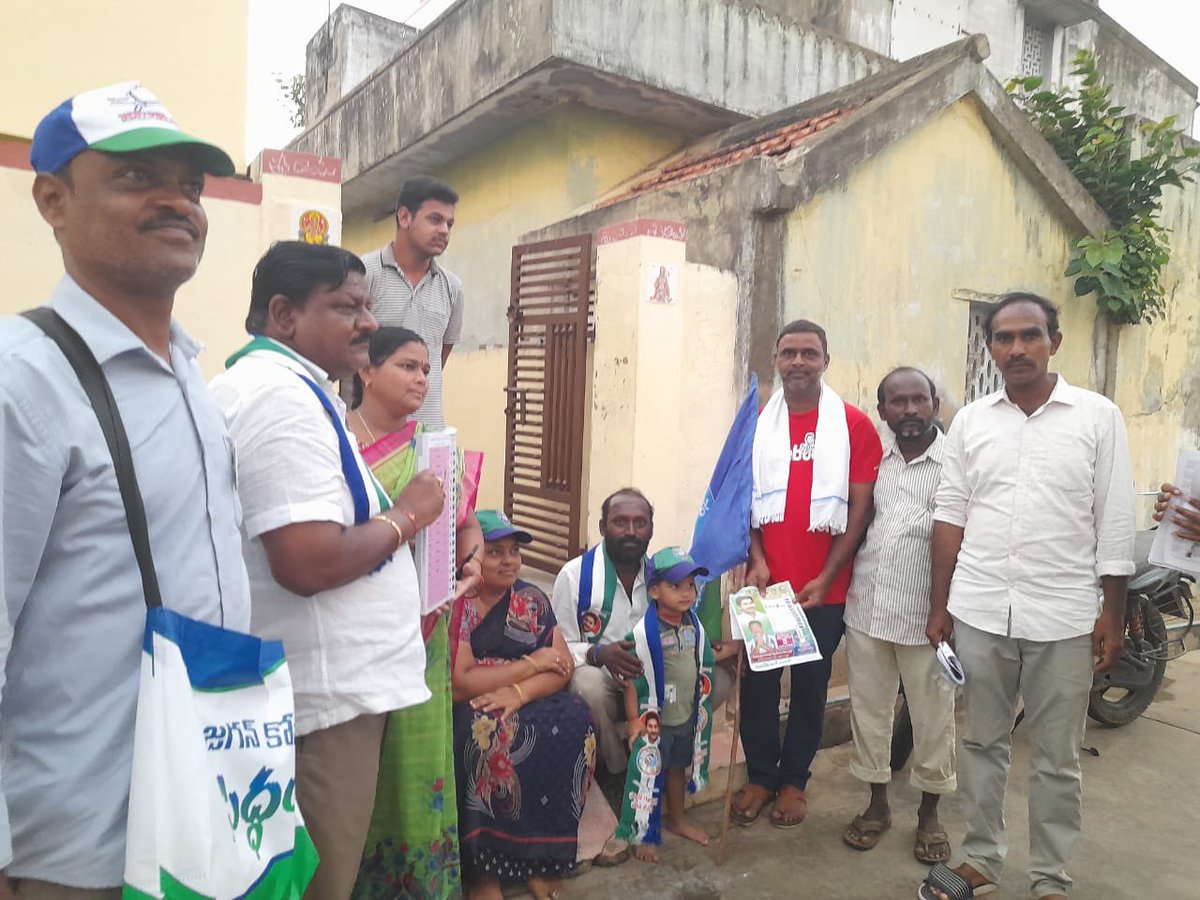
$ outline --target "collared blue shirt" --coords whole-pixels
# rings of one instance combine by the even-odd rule
[[[142,588],[111,458],[95,415],[72,369],[53,342],[26,319],[0,317],[0,609],[0,866],[9,875],[89,888],[121,886],[123,880],[126,819],[145,607]],[[172,323],[170,366],[71,279],[64,276],[48,303],[83,337],[104,369],[129,437],[164,605],[187,616],[241,631],[249,629],[249,591],[241,550],[232,447],[195,359],[200,346],[177,325]]]

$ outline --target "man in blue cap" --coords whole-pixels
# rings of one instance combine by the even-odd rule
[[[0,625],[0,758],[0,898],[117,898],[124,878],[126,820],[145,602],[112,459],[85,392],[59,348],[24,317],[0,318]],[[34,200],[61,248],[65,273],[45,304],[81,337],[101,365],[128,435],[164,604],[187,616],[236,630],[249,630],[249,596],[238,525],[233,465],[223,422],[208,393],[195,358],[200,346],[171,319],[176,290],[194,275],[203,253],[208,223],[200,201],[207,174],[232,175],[234,164],[224,152],[182,132],[159,100],[140,84],[128,82],[80,94],[52,110],[37,127],[31,147]]]

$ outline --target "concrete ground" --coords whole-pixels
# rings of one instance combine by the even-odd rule
[[[847,822],[866,805],[867,791],[847,770],[851,749],[845,745],[821,751],[814,767],[808,820],[796,830],[784,831],[769,826],[766,815],[750,829],[731,826],[725,865],[715,865],[722,803],[709,803],[691,811],[715,839],[708,849],[668,835],[657,867],[632,860],[612,870],[594,870],[566,884],[565,897],[680,900],[792,898],[913,898],[926,869],[912,857],[912,828],[918,796],[901,773],[891,788],[894,825],[874,850],[859,853],[844,846],[839,835]],[[1100,755],[1083,754],[1085,805],[1084,833],[1070,870],[1077,883],[1074,896],[1088,900],[1124,900],[1128,898],[1200,898],[1200,671],[1200,653],[1192,653],[1171,663],[1156,701],[1143,718],[1119,730],[1089,725],[1084,743]],[[998,900],[1028,897],[1027,858],[1028,734],[1018,727],[1006,811],[1011,848]],[[960,800],[952,795],[943,801],[943,820],[956,847],[963,830]]]

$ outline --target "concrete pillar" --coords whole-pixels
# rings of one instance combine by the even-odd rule
[[[597,294],[590,433],[585,464],[589,472],[586,510],[589,543],[597,541],[601,502],[610,492],[626,485],[642,488],[656,508],[654,549],[672,543],[687,546],[703,494],[736,408],[737,394],[733,369],[737,284],[732,273],[685,263],[686,228],[682,223],[640,219],[601,229],[597,236],[596,288]]]

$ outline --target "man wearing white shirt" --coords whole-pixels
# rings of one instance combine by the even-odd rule
[[[251,627],[255,635],[284,641],[294,686],[296,710],[296,795],[321,861],[305,896],[327,900],[350,897],[371,818],[386,713],[428,700],[416,570],[407,543],[442,511],[445,493],[432,471],[419,472],[391,506],[371,475],[344,426],[345,409],[333,384],[367,365],[367,343],[377,324],[370,313],[364,266],[355,255],[336,247],[279,241],[256,265],[246,326],[255,339],[227,362],[229,369],[211,383],[213,395],[226,418],[234,442],[252,606]]]
[[[634,642],[622,640],[645,614],[648,605],[644,558],[653,534],[653,507],[641,492],[631,488],[618,491],[603,501],[599,526],[603,542],[594,551],[596,577],[583,579],[584,562],[594,562],[588,553],[567,562],[556,577],[552,600],[555,616],[576,665],[569,689],[587,702],[593,715],[600,758],[611,773],[625,771],[627,753],[622,725],[623,711],[620,702],[625,678],[640,676],[642,665],[632,651]],[[591,609],[600,629],[589,636],[583,633],[581,620]],[[580,601],[581,582],[587,580],[584,590],[590,600]]]
[[[935,645],[953,634],[966,675],[967,728],[960,757],[959,780],[967,828],[963,846],[965,861],[954,871],[937,865],[919,891],[925,899],[985,893],[999,880],[1006,848],[1003,808],[1018,697],[1023,699],[1032,748],[1029,800],[1031,892],[1035,898],[1066,898],[1071,886],[1065,864],[1081,830],[1081,777],[1079,755],[1093,673],[1114,664],[1122,649],[1126,584],[1133,571],[1133,482],[1125,427],[1116,405],[1096,393],[1071,386],[1047,366],[1062,341],[1056,307],[1036,294],[1011,294],[995,305],[984,324],[989,349],[1005,380],[1005,389],[965,406],[955,417],[947,438],[932,535],[932,579],[927,637]]]

